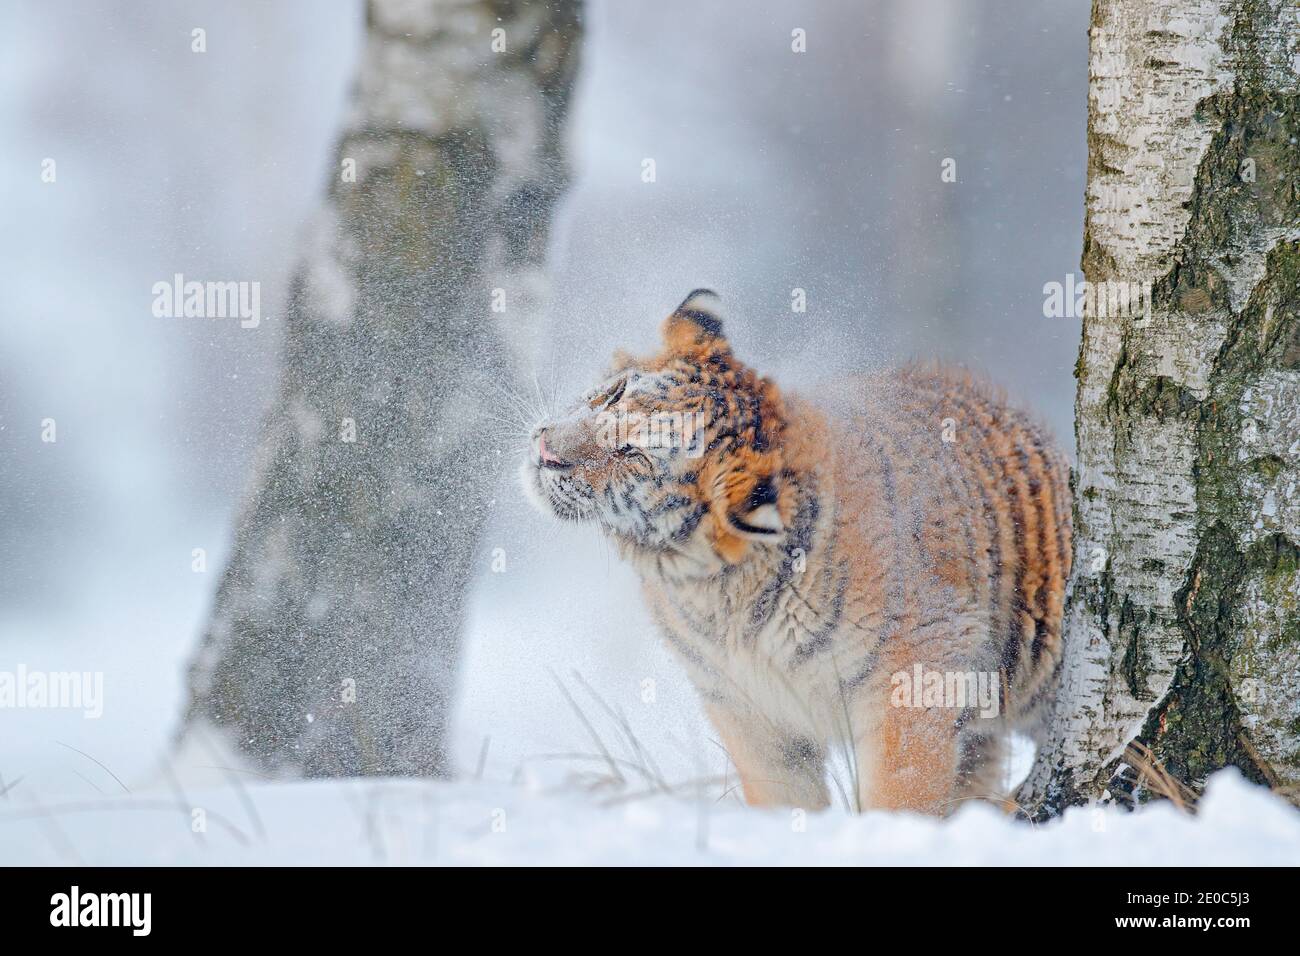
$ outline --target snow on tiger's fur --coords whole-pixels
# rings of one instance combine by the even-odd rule
[[[1071,558],[1067,464],[1039,426],[965,371],[914,365],[853,381],[809,401],[784,392],[734,357],[707,290],[696,290],[664,322],[662,351],[642,360],[619,354],[609,377],[563,416],[535,428],[522,475],[527,492],[542,510],[563,519],[597,524],[634,566],[662,635],[689,674],[753,804],[820,808],[829,803],[825,764],[830,748],[843,748],[850,757],[856,806],[947,813],[963,798],[998,798],[1003,746],[1011,729],[1034,735],[1059,678],[1061,609]]]

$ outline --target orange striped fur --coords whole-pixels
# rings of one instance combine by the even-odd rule
[[[1003,738],[1015,728],[1033,734],[1058,678],[1063,600],[1071,558],[1068,468],[1063,455],[1038,425],[968,373],[931,364],[854,380],[812,402],[788,394],[735,359],[706,291],[690,295],[665,323],[663,350],[643,360],[620,356],[610,377],[566,415],[537,427],[523,472],[525,487],[542,509],[564,519],[597,522],[638,570],[651,611],[695,685],[752,803],[820,808],[829,802],[825,765],[830,748],[844,748],[855,771],[853,798],[856,806],[945,813],[967,797],[1001,798]],[[653,419],[668,423],[647,435],[612,425]]]

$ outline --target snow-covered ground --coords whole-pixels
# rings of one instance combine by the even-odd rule
[[[102,715],[91,719],[72,709],[16,709],[0,713],[0,810],[0,864],[319,864],[424,863],[449,864],[1073,864],[1077,865],[1294,864],[1300,860],[1300,812],[1230,772],[1214,777],[1195,819],[1160,804],[1133,813],[1085,808],[1039,828],[1012,820],[986,804],[970,804],[947,821],[884,813],[852,817],[841,807],[807,816],[745,808],[684,678],[655,638],[628,571],[593,537],[568,528],[508,540],[505,529],[528,528],[526,513],[509,504],[487,538],[508,548],[506,571],[481,578],[470,623],[457,718],[455,759],[461,778],[452,784],[392,780],[277,783],[220,770],[229,760],[200,746],[165,758],[183,701],[183,670],[210,597],[205,576],[177,572],[154,602],[109,601],[91,593],[83,605],[54,610],[42,621],[0,620],[6,654],[31,669],[102,672]],[[126,593],[146,594],[158,570],[146,564],[119,582]],[[625,781],[616,785],[601,749],[618,761]]]
[[[1137,811],[1079,809],[1052,824],[1036,827],[1012,821],[990,806],[971,804],[947,821],[877,812],[854,817],[837,810],[803,816],[789,811],[757,811],[711,796],[637,796],[634,791],[601,792],[467,781],[443,784],[390,780],[265,784],[176,795],[166,792],[53,803],[41,807],[0,804],[0,862],[32,864],[244,864],[659,865],[1062,864],[1108,866],[1217,864],[1294,865],[1300,858],[1300,813],[1230,771],[1215,777],[1195,819],[1163,804]],[[206,830],[195,833],[195,820],[203,820]]]

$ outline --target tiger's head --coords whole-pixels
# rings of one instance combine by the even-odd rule
[[[605,380],[586,394],[565,414],[534,427],[522,476],[528,496],[544,511],[565,520],[596,523],[627,551],[707,573],[743,561],[757,550],[779,544],[794,514],[794,489],[788,486],[782,454],[787,424],[785,409],[777,387],[739,362],[732,353],[712,304],[715,293],[697,289],[664,321],[662,350],[642,361],[619,352]]]

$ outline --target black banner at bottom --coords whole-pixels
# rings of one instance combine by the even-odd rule
[[[495,945],[513,929],[528,939],[551,933],[624,928],[636,935],[714,925],[729,939],[761,938],[770,946],[774,923],[802,927],[824,918],[841,928],[850,913],[877,930],[942,944],[956,931],[1008,942],[1023,933],[1050,930],[1057,941],[1133,937],[1144,945],[1167,937],[1176,946],[1192,933],[1230,943],[1240,933],[1286,931],[1294,918],[1297,883],[1291,869],[977,869],[677,870],[621,869],[598,873],[580,870],[438,869],[49,869],[0,869],[0,925],[9,946],[36,937],[76,936],[76,942],[96,944],[107,939],[268,943],[279,937],[294,944],[370,940],[389,930],[411,932],[420,923],[441,931],[487,932]]]

